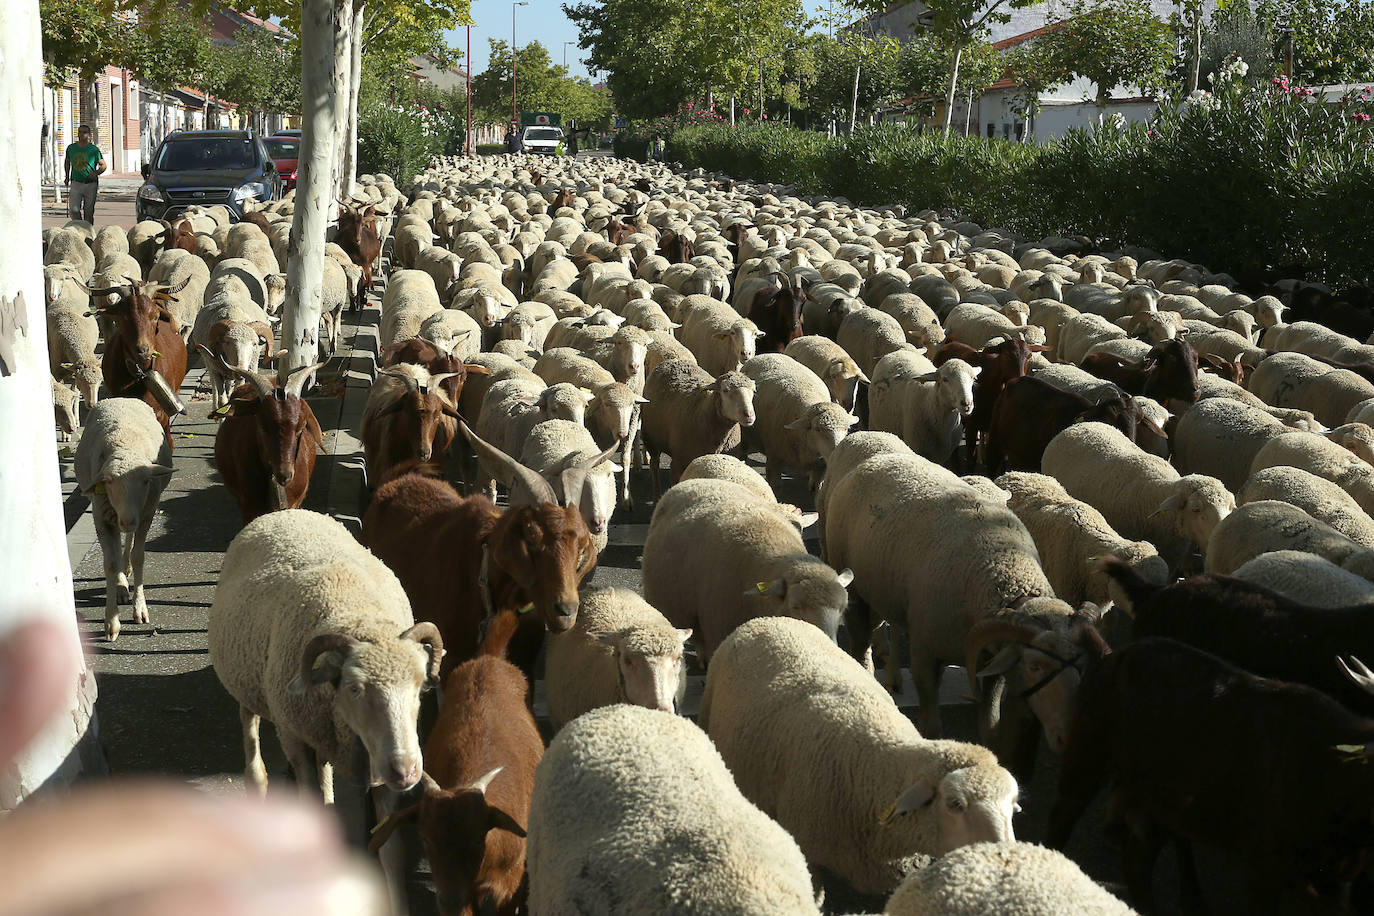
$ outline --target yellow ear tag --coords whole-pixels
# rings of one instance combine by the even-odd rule
[[[756,588],[761,595],[767,595],[771,589],[771,583],[762,581],[756,583]]]
[[[94,489],[94,493],[101,495],[103,495],[107,492],[107,488],[105,482],[100,482],[95,485]]]

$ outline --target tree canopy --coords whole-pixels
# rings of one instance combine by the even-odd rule
[[[601,124],[608,120],[611,113],[611,102],[607,93],[595,90],[585,78],[571,78],[564,66],[554,64],[547,49],[536,40],[518,49],[515,56],[517,100],[520,110],[558,112],[567,120],[585,124]],[[501,40],[489,39],[490,55],[487,69],[472,78],[473,108],[480,110],[482,120],[504,122],[509,119],[511,110],[511,77],[512,57],[509,44]]]
[[[1062,71],[1090,79],[1097,87],[1096,105],[1104,108],[1111,92],[1119,87],[1138,86],[1148,89],[1160,89],[1175,58],[1175,40],[1168,26],[1156,17],[1145,0],[1073,0],[1064,23],[1039,38],[1048,52],[1056,56]]]

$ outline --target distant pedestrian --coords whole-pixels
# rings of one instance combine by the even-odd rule
[[[579,130],[575,128],[568,133],[567,154],[571,157],[577,157],[579,149]]]
[[[649,150],[650,158],[661,161],[664,158],[665,144],[660,135],[654,134],[651,141]]]
[[[95,205],[98,189],[98,177],[107,170],[107,165],[98,146],[91,142],[92,131],[88,125],[81,125],[78,130],[78,140],[66,148],[64,164],[64,175],[69,191],[69,218],[93,223]]]

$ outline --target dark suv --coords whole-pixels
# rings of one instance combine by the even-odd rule
[[[157,148],[150,164],[144,164],[142,170],[145,182],[139,189],[136,200],[137,219],[169,219],[193,205],[206,206],[225,205],[235,219],[242,218],[244,201],[254,200],[259,202],[281,198],[282,180],[261,139],[250,131],[179,131],[168,135]]]

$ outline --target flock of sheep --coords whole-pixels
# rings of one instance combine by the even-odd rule
[[[888,915],[1131,913],[1059,851],[1099,787],[1111,787],[1110,831],[1121,848],[1130,905],[1154,912],[1154,862],[1168,841],[1178,848],[1184,907],[1204,907],[1191,842],[1233,853],[1249,880],[1246,912],[1354,912],[1370,905],[1374,782],[1374,640],[1374,347],[1306,321],[1287,322],[1280,297],[1250,298],[1230,277],[1144,253],[1100,255],[1069,239],[1026,240],[932,212],[865,209],[652,163],[500,157],[437,159],[403,191],[385,176],[364,176],[355,192],[391,257],[379,324],[382,364],[361,421],[371,502],[359,541],[334,519],[292,508],[251,518],[227,552],[209,624],[211,661],[240,708],[249,782],[266,791],[259,721],[273,722],[298,781],[333,801],[336,777],[391,790],[373,845],[394,875],[412,822],[431,864],[441,913],[820,913],[819,874],[886,902]],[[180,289],[169,311],[188,341],[204,346],[216,409],[229,409],[235,385],[272,359],[290,200],[243,224],[195,212],[186,246],[161,251],[155,225],[95,233],[76,225],[44,239],[55,406],[67,433],[101,384],[88,291],[146,278]],[[77,449],[77,479],[96,494],[103,544],[129,534],[118,577],[143,622],[142,541],[170,465],[169,443],[147,403],[115,397],[92,412]],[[615,514],[651,501],[640,593],[585,585]],[[1064,765],[1044,847],[1016,841],[1013,826],[1041,738]],[[372,264],[330,244],[320,358],[336,344],[341,310],[366,295]],[[978,698],[980,744],[942,739],[939,682],[949,665],[963,665]],[[698,722],[680,716],[689,649],[708,668]],[[539,657],[555,737],[545,751],[528,707]],[[920,700],[915,723],[891,700],[905,662]],[[812,506],[780,503],[775,494],[785,475],[805,480]],[[424,690],[444,691],[430,735],[417,732]],[[453,455],[466,498],[442,480]],[[819,556],[802,539],[816,526]]]

